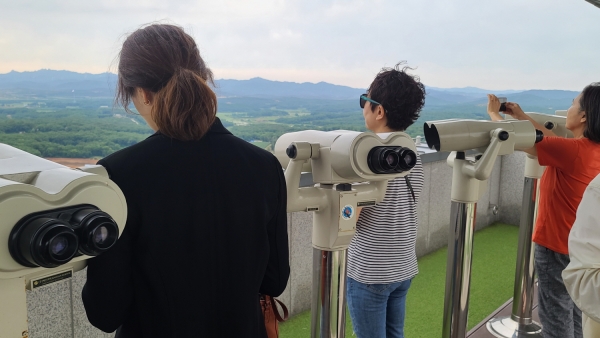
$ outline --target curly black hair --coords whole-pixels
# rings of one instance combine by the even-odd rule
[[[418,119],[421,110],[425,102],[425,88],[418,76],[410,75],[406,71],[415,69],[405,66],[405,60],[396,64],[394,68],[382,68],[369,87],[368,91],[370,98],[380,103],[385,111],[387,119],[387,126],[391,129],[397,131],[404,131]],[[377,105],[371,105],[371,109],[373,112]]]

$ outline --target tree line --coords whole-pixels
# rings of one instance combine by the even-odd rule
[[[0,100],[0,142],[5,143],[42,157],[101,158],[121,149],[139,142],[153,133],[140,116],[125,113],[122,109],[117,109],[107,105],[108,99],[78,99],[79,106],[67,106],[74,101],[67,99],[40,100],[26,103],[19,100]],[[357,100],[313,100],[291,99],[284,100],[239,98],[219,99],[219,112],[228,112],[237,119],[242,119],[247,123],[242,125],[222,120],[223,125],[235,135],[247,141],[265,141],[273,147],[277,139],[284,133],[309,129],[327,131],[341,129],[345,130],[366,131],[365,124]],[[465,118],[488,119],[484,108],[468,105],[458,106],[453,109],[438,107],[425,107],[418,121],[405,131],[412,137],[423,134],[423,122],[448,118]],[[259,121],[264,116],[270,116],[269,121]]]
[[[0,109],[0,142],[23,150],[38,156],[49,157],[90,158],[106,156],[125,147],[132,145],[151,135],[152,131],[139,117],[122,115],[120,119],[111,114],[109,119],[101,112],[94,110],[65,109],[54,112],[37,113],[25,108],[19,109]]]

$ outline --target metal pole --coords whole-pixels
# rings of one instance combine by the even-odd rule
[[[462,338],[466,337],[469,297],[472,258],[473,236],[475,221],[476,203],[465,203],[452,201],[451,210],[451,218],[449,236],[447,265],[446,272],[446,285],[444,305],[444,314],[442,336],[444,338]]]
[[[533,178],[525,178],[523,198],[523,208],[521,216],[517,260],[516,266],[512,312],[510,317],[505,317],[495,318],[489,321],[486,325],[490,333],[499,338],[526,337],[541,337],[541,326],[532,320],[533,293],[534,281],[534,263],[533,258],[534,252],[534,248],[531,241],[533,230],[533,226],[537,211],[537,202],[540,196],[537,192],[538,186],[538,180]]]
[[[332,251],[327,251],[313,248],[313,270],[311,322],[311,338],[345,338],[346,301],[346,283],[347,249]]]
[[[533,323],[531,318],[532,312],[534,277],[534,263],[533,258],[534,252],[534,248],[531,241],[533,230],[533,225],[535,221],[537,196],[536,192],[537,188],[537,179],[525,178],[524,188],[524,208],[522,212],[521,223],[518,248],[514,295],[513,301],[512,318],[520,324],[528,325]]]
[[[542,328],[539,324],[533,321],[532,316],[534,277],[534,247],[532,241],[532,235],[535,221],[537,214],[537,207],[539,199],[539,187],[537,178],[526,177],[524,181],[523,202],[523,208],[521,213],[517,259],[516,266],[514,288],[512,313],[510,317],[501,317],[492,319],[486,324],[487,330],[496,337],[502,338],[525,337],[541,337]]]

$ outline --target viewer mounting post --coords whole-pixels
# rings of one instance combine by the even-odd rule
[[[495,162],[498,156],[529,148],[542,139],[542,134],[534,129],[532,124],[527,121],[507,121],[501,122],[466,120],[444,120],[424,123],[425,137],[430,148],[434,148],[438,151],[452,151],[446,161],[453,169],[451,196],[451,211],[449,227],[448,249],[442,334],[442,338],[466,338],[471,272],[474,228],[477,202],[485,190]],[[482,154],[468,159],[465,151],[473,149]]]
[[[486,326],[489,332],[498,338],[527,337],[541,337],[541,325],[532,320],[534,277],[534,249],[532,239],[532,235],[537,212],[537,208],[539,200],[539,179],[545,169],[539,165],[536,157],[527,155],[525,167],[525,174],[523,196],[523,202],[520,223],[518,249],[515,276],[512,313],[510,317],[494,318],[487,322]]]
[[[515,275],[512,313],[510,317],[493,318],[486,323],[487,330],[496,337],[501,338],[524,337],[541,337],[542,325],[532,320],[534,289],[534,249],[532,238],[534,226],[537,216],[537,211],[539,200],[539,181],[545,168],[539,165],[537,157],[527,155],[525,164],[523,197],[519,233],[517,257]],[[572,133],[566,129],[566,111],[556,111],[556,116],[538,113],[527,113],[527,115],[546,128],[561,137],[572,137]]]
[[[348,247],[355,232],[358,215],[358,208],[371,206],[383,200],[389,179],[406,176],[415,165],[417,158],[415,144],[407,134],[400,132],[378,134],[347,131],[338,131],[326,132],[312,130],[281,135],[275,146],[275,154],[284,168],[287,188],[288,212],[313,211],[312,245],[313,249],[313,268],[311,334],[311,338],[345,338],[346,298],[346,256]],[[303,171],[312,172],[314,187],[299,187],[300,177]]]

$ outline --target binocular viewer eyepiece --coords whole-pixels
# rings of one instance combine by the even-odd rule
[[[376,174],[399,173],[411,170],[415,165],[417,160],[417,156],[415,152],[409,148],[401,147],[379,146],[371,149],[368,155],[368,165],[370,170]]]
[[[77,255],[95,256],[107,250],[115,244],[119,235],[119,228],[115,221],[106,213],[91,205],[76,206],[45,211],[28,215],[21,219],[13,228],[9,237],[9,251],[14,260],[25,267],[40,267],[51,268],[59,266],[68,262]]]

